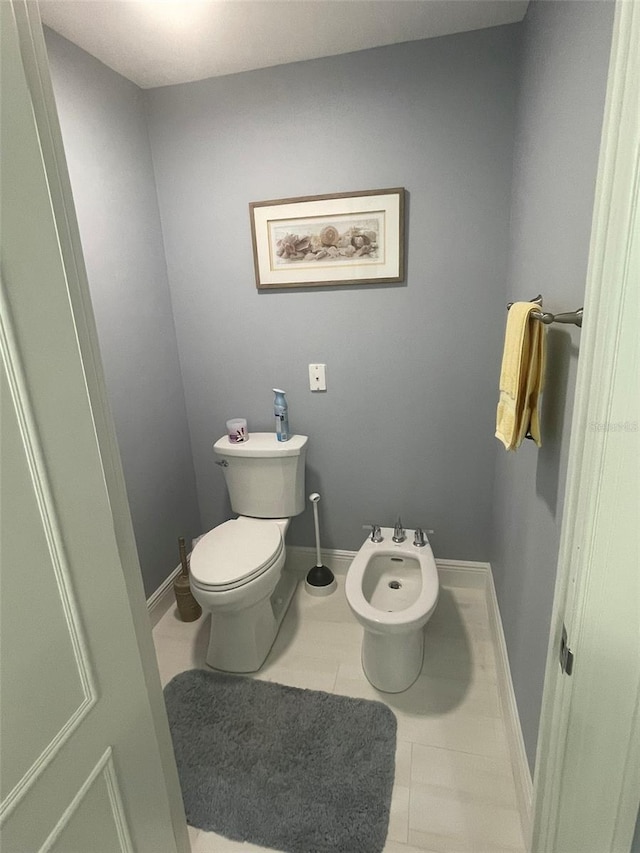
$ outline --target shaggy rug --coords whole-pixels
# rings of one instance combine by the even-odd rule
[[[177,675],[165,688],[164,693],[188,822],[194,827],[290,853],[378,853],[383,850],[387,832],[395,765],[396,719],[392,711],[380,702],[358,699],[203,670],[190,670]]]

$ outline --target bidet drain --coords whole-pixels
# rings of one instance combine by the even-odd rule
[[[389,582],[388,586],[392,589],[396,590],[401,588],[401,584],[398,580],[393,580]]]

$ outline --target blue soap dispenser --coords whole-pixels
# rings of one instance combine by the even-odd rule
[[[286,441],[290,438],[288,418],[288,407],[284,390],[273,388],[275,395],[274,406],[274,412],[276,420],[276,436],[278,441]]]

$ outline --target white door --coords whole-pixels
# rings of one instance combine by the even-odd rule
[[[46,60],[36,11],[23,2],[0,2],[2,85],[1,153],[2,157],[1,454],[1,684],[0,847],[4,853],[187,853],[189,846],[158,676],[114,437],[106,404],[93,323],[55,113],[51,112]]]
[[[533,838],[533,853],[629,853],[640,799],[640,167],[640,3],[617,2],[595,205],[583,328],[556,595],[537,758]],[[563,623],[574,660],[571,674],[562,674],[558,661]]]

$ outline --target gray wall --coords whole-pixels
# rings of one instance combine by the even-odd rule
[[[140,89],[55,33],[45,31],[51,70],[98,331],[99,340],[122,460],[146,593],[154,591],[178,563],[177,536],[190,538],[199,532],[200,524],[193,467],[153,173]]]
[[[145,92],[153,156],[203,524],[207,529],[229,515],[220,469],[215,468],[211,447],[230,417],[248,417],[250,430],[274,430],[271,387],[280,386],[288,392],[291,429],[310,436],[307,489],[321,492],[321,538],[326,547],[356,549],[363,542],[363,522],[391,524],[399,512],[407,525],[435,527],[434,550],[441,557],[482,560],[488,558],[492,479],[496,449],[493,433],[503,331],[518,26],[510,26],[394,46]],[[257,292],[254,279],[248,206],[251,201],[404,185],[408,191],[406,284]],[[309,508],[291,525],[289,543],[312,545],[313,519]],[[326,362],[328,392],[309,392],[307,364]]]
[[[583,303],[595,185],[613,19],[613,2],[536,2],[531,4],[524,22],[515,142],[508,280],[508,299],[528,299],[542,291],[547,309],[555,313],[579,308]],[[548,332],[547,372],[542,411],[542,449],[527,441],[516,454],[499,453],[495,476],[492,563],[518,707],[530,765],[534,763],[557,561],[580,332],[576,327],[551,327]]]

